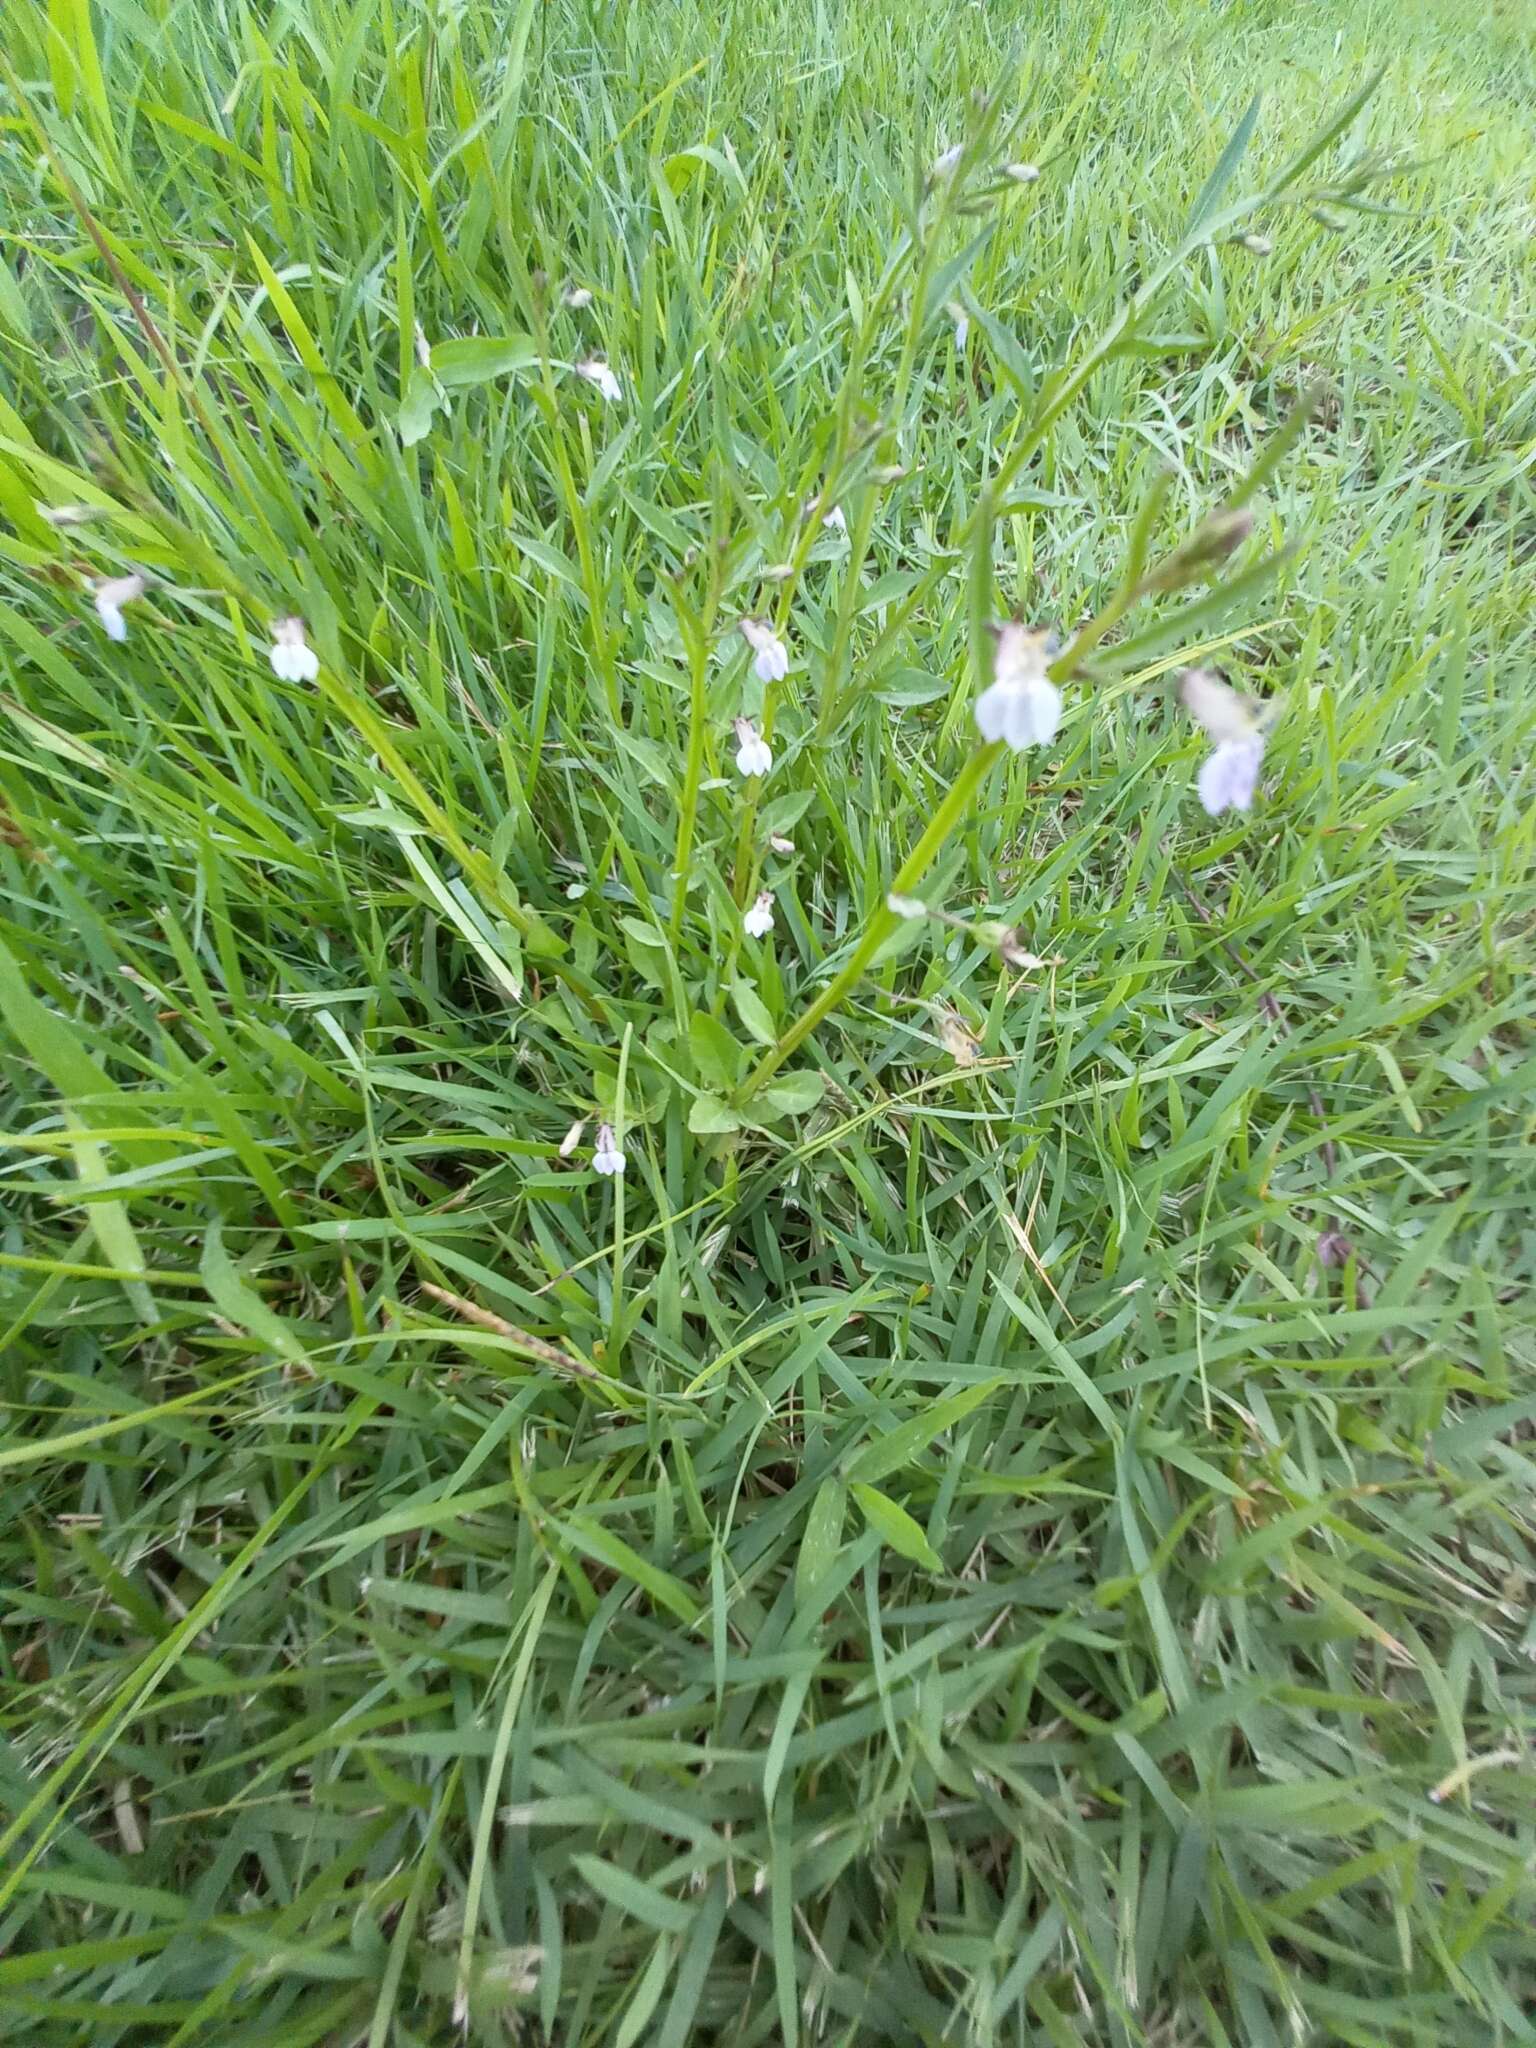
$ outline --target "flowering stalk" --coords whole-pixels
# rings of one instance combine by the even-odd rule
[[[608,1142],[604,1150],[609,1163],[607,1170],[614,1192],[614,1231],[611,1274],[610,1313],[604,1370],[616,1378],[620,1373],[623,1330],[623,1290],[625,1234],[625,1157],[608,1127],[603,1126]],[[615,1092],[615,1115],[622,1130],[625,1117],[627,1077],[633,1026],[626,1023],[620,1047]]]
[[[863,592],[862,574],[872,537],[877,508],[875,493],[866,489],[851,533],[848,559],[844,571],[816,730],[818,741],[825,741],[832,728],[829,713],[841,700],[841,678],[848,661],[853,630]],[[953,198],[946,175],[941,181],[941,200],[922,244],[911,291],[909,317],[887,411],[888,419],[899,422],[904,416],[922,335],[926,327],[930,286]]]
[[[1012,443],[1002,452],[988,487],[993,500],[1000,503],[1013,480],[1047,440],[1058,420],[1071,408],[1097,371],[1135,341],[1140,323],[1167,284],[1199,249],[1227,238],[1253,215],[1269,208],[1307,204],[1310,196],[1298,183],[1314,161],[1342,134],[1378,85],[1381,73],[1374,73],[1266,188],[1219,208],[1223,188],[1235,170],[1241,150],[1230,147],[1179,240],[1151,270],[1136,291],[1120,303],[1100,333],[1074,365],[1043,385],[1033,407],[1016,419]],[[1309,418],[1314,400],[1308,397],[1272,439],[1274,445],[1227,504],[1229,512],[1240,508],[1259,488]],[[869,656],[867,666],[876,667],[882,654],[931,594],[936,575],[930,571],[893,608]],[[816,732],[824,742],[846,714],[852,687],[840,688],[840,665],[830,662]],[[1348,183],[1351,197],[1384,174],[1380,165],[1364,164]],[[975,538],[980,501],[951,544],[962,550]],[[862,565],[859,535],[855,533],[848,574],[854,575]],[[1071,660],[1054,661],[1050,672],[1058,679],[1070,672]],[[1077,645],[1066,651],[1074,662],[1087,652],[1086,646]],[[1239,132],[1245,141],[1255,111],[1251,108]]]
[[[532,388],[539,395],[575,545],[591,627],[595,661],[603,682],[609,715],[615,725],[622,724],[622,708],[615,651],[607,628],[603,593],[598,582],[585,501],[577,487],[566,448],[547,329],[541,305],[535,305],[540,379]]]
[[[707,691],[708,625],[696,618],[679,600],[676,614],[689,659],[690,689],[688,746],[674,860],[674,892],[669,931],[674,944],[680,936],[685,913],[689,870],[705,761]]]
[[[930,181],[939,201],[924,230],[917,218],[893,253],[856,333],[840,395],[835,439],[818,505],[836,488],[855,443],[864,369],[873,343],[915,251],[918,260],[910,295],[910,309],[888,417],[897,420],[903,414],[927,317],[927,301],[936,261],[953,205],[952,165]],[[832,728],[826,713],[838,698],[838,680],[847,657],[878,506],[874,491],[866,486],[852,525],[842,521],[850,546],[843,564],[833,643],[826,667],[815,737],[824,742]],[[745,907],[757,887],[758,864],[753,855],[758,792],[750,789],[741,809],[732,888],[738,906]],[[781,635],[786,631],[796,589],[823,522],[805,518],[776,609],[775,628]],[[763,695],[762,737],[772,740],[777,691],[771,682]],[[985,108],[971,147],[978,151],[992,128],[996,103]]]
[[[748,1100],[851,991],[882,944],[903,920],[884,899],[872,916],[851,956],[820,996],[813,1001],[759,1061],[735,1094],[738,1105]],[[970,755],[911,853],[892,881],[890,894],[899,898],[916,887],[971,804],[974,795],[1005,748],[1001,741],[981,745]]]

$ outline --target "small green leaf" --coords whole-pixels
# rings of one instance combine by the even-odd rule
[[[758,823],[764,837],[787,835],[807,811],[815,794],[813,790],[789,791],[764,805],[759,812]]]
[[[565,1537],[583,1553],[642,1588],[650,1599],[688,1625],[697,1617],[698,1605],[686,1586],[673,1575],[651,1562],[615,1533],[585,1515],[573,1515],[560,1526]]]
[[[1104,1580],[1095,1588],[1094,1597],[1096,1604],[1105,1609],[1111,1609],[1119,1605],[1136,1590],[1138,1579],[1132,1575],[1124,1575]]]
[[[777,1033],[770,1014],[762,1000],[750,986],[737,979],[732,985],[731,993],[733,1002],[742,1023],[750,1036],[765,1046],[770,1046],[776,1041]]]
[[[706,1094],[696,1097],[690,1108],[688,1121],[690,1130],[698,1135],[730,1133],[740,1129],[742,1120],[726,1101],[718,1097]]]
[[[998,1377],[927,1406],[891,1430],[863,1446],[847,1468],[851,1479],[863,1481],[879,1480],[909,1464],[928,1444],[987,1400],[1003,1382]]]
[[[216,1216],[207,1227],[200,1269],[209,1296],[226,1320],[256,1339],[281,1358],[298,1364],[306,1361],[303,1347],[280,1317],[248,1285],[229,1256],[223,1242],[221,1221]]]
[[[1256,123],[1260,101],[1256,94],[1250,102],[1197,199],[1184,230],[1185,240],[1193,235],[1215,209],[1223,193],[1235,174],[1252,135]]]
[[[705,1011],[694,1012],[689,1028],[690,1046],[696,1072],[707,1085],[724,1093],[733,1090],[741,1076],[743,1061],[742,1050],[724,1025]]]
[[[855,1483],[851,1490],[869,1526],[886,1546],[898,1554],[932,1571],[943,1571],[943,1561],[933,1549],[921,1527],[906,1510],[871,1486]]]
[[[428,373],[420,367],[413,369],[408,380],[398,416],[399,431],[403,445],[410,447],[424,439],[430,430],[433,418],[441,402],[437,389]]]
[[[877,702],[896,707],[914,707],[934,701],[948,694],[951,687],[950,681],[931,676],[927,672],[912,668],[903,668],[892,673],[889,679],[875,687],[870,693]]]
[[[612,737],[620,750],[635,760],[650,781],[665,790],[673,787],[674,778],[668,756],[663,748],[654,742],[615,727]]]
[[[964,248],[946,262],[931,278],[924,305],[924,323],[930,320],[952,297],[957,286],[993,233],[994,223],[989,222]]]
[[[971,310],[985,337],[994,361],[1007,380],[1027,404],[1034,404],[1037,388],[1036,368],[1024,351],[1014,333],[978,302]]]
[[[692,1925],[694,1909],[632,1873],[593,1855],[582,1855],[574,1858],[574,1867],[581,1878],[594,1891],[632,1918],[662,1933],[685,1934]]]
[[[761,1121],[771,1121],[781,1117],[805,1114],[818,1104],[825,1090],[825,1076],[813,1070],[782,1076],[761,1089],[753,1098],[752,1107]]]
[[[532,366],[537,362],[537,349],[532,337],[526,334],[516,334],[502,338],[478,337],[449,341],[433,347],[431,361],[432,373],[445,388],[454,389],[474,386]]]
[[[840,1546],[846,1503],[845,1488],[836,1478],[828,1478],[818,1489],[806,1518],[795,1567],[795,1596],[797,1608],[801,1607],[829,1570]]]

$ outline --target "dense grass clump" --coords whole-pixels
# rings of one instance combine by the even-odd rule
[[[1019,2048],[1471,2048],[1536,2041],[1531,1214],[1533,439],[1531,48],[1517,7],[1165,6],[582,5],[528,0],[21,0],[6,13],[0,199],[0,2021],[16,2048],[448,2048],[448,2043],[1017,2043]]]

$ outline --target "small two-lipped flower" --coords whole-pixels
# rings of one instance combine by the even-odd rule
[[[274,620],[272,630],[273,643],[269,650],[270,666],[279,679],[292,683],[309,683],[317,680],[320,664],[318,654],[307,642],[304,620],[296,616],[286,616]]]
[[[751,719],[739,716],[733,723],[738,746],[735,759],[738,773],[745,778],[767,775],[771,771],[773,758],[770,746]]]
[[[824,529],[846,538],[848,531],[847,518],[840,504],[834,503],[820,514],[819,524]],[[804,517],[809,518],[816,514],[818,506],[822,503],[821,494],[814,493],[806,499],[803,509]]]
[[[93,592],[93,601],[103,629],[110,640],[120,643],[126,640],[127,628],[122,608],[143,595],[147,586],[144,576],[134,573],[121,577],[104,581],[96,585]]]
[[[574,367],[577,374],[596,388],[606,402],[619,402],[623,395],[622,385],[616,373],[605,359],[600,357],[591,357],[575,363]]]
[[[759,939],[767,936],[774,926],[774,903],[771,891],[760,892],[754,902],[743,915],[743,929],[748,936]]]
[[[749,617],[739,620],[739,630],[753,652],[755,673],[761,681],[770,682],[782,680],[788,673],[789,659],[787,647],[770,626],[758,620]]]
[[[1229,809],[1247,812],[1253,804],[1266,744],[1263,715],[1258,706],[1205,669],[1192,669],[1184,671],[1178,688],[1185,707],[1213,743],[1213,750],[1202,763],[1197,776],[1197,794],[1205,811],[1214,818]]]
[[[989,742],[1003,741],[1016,752],[1033,745],[1048,745],[1055,736],[1062,709],[1062,695],[1047,673],[1052,637],[1048,631],[1030,629],[1014,620],[995,629],[994,681],[975,702],[975,720],[982,737]]]
[[[612,1126],[603,1122],[599,1127],[592,1162],[593,1170],[602,1176],[618,1176],[624,1173],[626,1165],[626,1155],[618,1146]]]

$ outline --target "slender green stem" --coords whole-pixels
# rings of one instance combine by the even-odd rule
[[[737,1092],[737,1102],[748,1099],[845,998],[882,944],[902,920],[883,902],[875,911],[852,955],[820,996],[807,1007],[771,1049],[766,1052]],[[915,888],[968,808],[979,786],[1004,750],[1001,741],[979,746],[967,760],[945,798],[891,883],[891,893],[900,895]]]
[[[615,657],[606,622],[606,606],[593,555],[587,510],[568,458],[547,330],[541,314],[537,322],[540,380],[537,388],[544,401],[543,410],[566,511],[576,546],[583,590],[586,597],[596,664],[602,679],[610,717],[616,725],[622,723],[622,703]]]
[[[929,281],[950,203],[946,192],[922,239],[906,238],[891,259],[855,339],[839,396],[837,433],[827,475],[836,480],[847,461],[856,430],[858,408],[870,348],[913,251],[919,252],[918,270],[911,294],[911,308],[888,419],[900,420],[913,374]],[[874,492],[868,491],[850,532],[834,631],[815,728],[816,741],[823,742],[830,730],[828,707],[840,697],[838,681],[845,660],[877,510]],[[742,806],[733,874],[734,899],[744,908],[757,882],[760,864],[752,854],[760,786],[752,786]],[[805,519],[776,609],[776,631],[786,632],[799,582],[817,535],[818,519]],[[762,727],[765,740],[772,736],[778,694],[771,683],[765,690]]]
[[[623,1171],[610,1176],[614,1194],[614,1236],[612,1253],[610,1313],[606,1354],[603,1362],[605,1371],[615,1378],[620,1374],[623,1331],[623,1298],[625,1223],[625,1192]],[[618,1144],[623,1145],[625,1138],[627,1073],[633,1026],[626,1024],[620,1048],[615,1095],[615,1124]]]
[[[680,623],[688,651],[690,667],[690,697],[688,746],[674,862],[675,881],[669,931],[674,944],[680,936],[686,907],[688,877],[704,766],[707,720],[707,636],[689,619],[685,619],[679,606]]]
[[[863,594],[862,568],[869,549],[877,507],[874,493],[868,492],[850,536],[850,550],[841,589],[816,730],[818,741],[824,741],[831,730],[828,720],[829,706],[841,699],[843,677],[859,602]],[[949,196],[946,191],[921,243],[918,264],[911,291],[909,315],[889,407],[887,440],[894,436],[904,415],[925,322],[928,291],[950,208]]]

